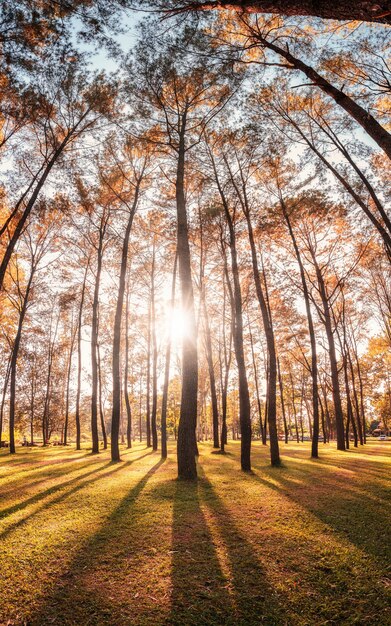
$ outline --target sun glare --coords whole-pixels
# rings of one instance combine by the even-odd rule
[[[173,341],[179,341],[183,339],[188,333],[189,329],[189,323],[187,315],[180,309],[176,308],[172,310],[170,320],[170,329],[171,337]]]

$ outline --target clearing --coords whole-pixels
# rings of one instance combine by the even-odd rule
[[[281,445],[283,468],[270,468],[267,450],[256,441],[253,445],[253,474],[243,474],[239,468],[239,442],[229,442],[227,455],[213,454],[210,444],[200,444],[199,481],[193,485],[175,480],[176,468],[173,444],[166,463],[140,443],[122,452],[123,463],[110,464],[108,452],[93,457],[86,449],[78,452],[70,448],[20,449],[14,457],[0,451],[0,624],[99,626],[222,625],[242,626],[255,624],[299,626],[340,624],[390,625],[390,569],[390,501],[386,494],[391,462],[390,442],[371,442],[365,448],[339,453],[333,445],[320,446],[321,459],[310,461],[310,443]]]

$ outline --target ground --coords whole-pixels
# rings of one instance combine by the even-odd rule
[[[243,474],[239,468],[239,443],[231,442],[226,455],[213,453],[210,444],[200,444],[199,481],[195,484],[177,481],[173,446],[166,463],[140,443],[122,453],[123,462],[112,465],[106,452],[93,457],[87,449],[77,452],[69,448],[23,449],[11,458],[4,449],[0,455],[0,624],[19,625],[117,626],[288,625],[292,626],[357,624],[365,626],[391,624],[390,603],[390,532],[390,501],[387,497],[391,446],[390,442],[374,442],[358,450],[338,453],[332,444],[320,447],[320,460],[309,459],[309,443],[282,445],[283,467],[270,468],[267,450],[257,442],[253,444],[253,474]]]

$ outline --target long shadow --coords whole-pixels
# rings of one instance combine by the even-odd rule
[[[0,520],[3,519],[17,511],[22,510],[28,506],[37,502],[66,488],[74,483],[100,471],[111,465],[110,461],[98,469],[94,469],[88,472],[79,475],[65,482],[61,482],[38,493],[23,501],[10,506],[0,511]],[[143,458],[151,453],[149,452],[126,462],[128,464]],[[29,484],[29,488],[37,485],[47,481],[43,479]],[[89,463],[88,467],[99,465],[103,461],[97,460]],[[74,468],[71,473],[79,470],[82,468]],[[71,472],[67,472],[68,475]]]
[[[23,509],[30,505],[40,501],[48,496],[53,494],[60,490],[61,490],[90,475],[96,473],[97,469],[95,467],[93,470],[79,475],[65,482],[62,482],[46,489],[26,499],[4,509],[0,510],[0,520],[10,515],[15,512]],[[47,481],[47,477],[46,479],[41,479],[28,484],[28,488],[35,487]],[[92,465],[94,466],[98,465],[101,461],[96,461],[89,465],[87,469]],[[72,473],[81,469],[81,467],[72,469]],[[58,476],[54,476],[53,478],[58,478]],[[101,469],[108,465],[107,464],[101,468]]]
[[[306,509],[335,532],[343,539],[347,539],[360,550],[374,557],[379,562],[389,563],[391,558],[389,537],[390,533],[390,517],[379,505],[361,494],[354,493],[354,488],[350,489],[349,482],[346,478],[333,479],[332,474],[325,476],[321,474],[321,469],[311,475],[312,485],[309,481],[309,474],[306,470],[295,472],[305,477],[305,482],[299,485],[291,480],[282,468],[262,468],[264,478],[254,473],[253,480],[277,492],[282,494],[296,504]]]
[[[15,467],[26,466],[26,470],[21,470],[21,472],[32,471],[38,470],[38,469],[59,464],[65,464],[79,461],[87,457],[91,457],[91,452],[86,451],[84,454],[76,455],[70,458],[61,458],[53,459],[49,456],[44,459],[40,459],[34,458],[34,455],[30,453],[21,457],[10,455],[3,458],[4,462],[2,467]],[[62,450],[64,454],[69,450]],[[38,452],[43,452],[43,447]]]
[[[199,491],[202,502],[211,515],[212,523],[216,524],[222,545],[226,555],[231,581],[231,591],[234,607],[233,614],[227,624],[246,626],[258,624],[264,624],[268,626],[282,626],[288,624],[285,610],[274,587],[269,582],[266,573],[251,544],[243,533],[238,528],[232,515],[207,478],[201,467],[200,472],[202,478]],[[242,515],[246,515],[246,511],[242,511]]]
[[[95,566],[99,565],[102,571],[106,562],[105,553],[109,554],[107,561],[109,568],[107,575],[109,580],[115,578],[116,573],[112,559],[114,555],[120,554],[125,549],[128,555],[134,548],[129,542],[129,536],[130,526],[136,524],[131,514],[136,501],[152,476],[159,468],[164,461],[159,460],[136,484],[121,501],[111,514],[107,518],[104,524],[86,543],[78,552],[64,574],[56,582],[55,586],[44,599],[39,609],[35,611],[28,621],[29,626],[39,626],[50,623],[69,626],[82,625],[112,624],[116,626],[120,624],[132,624],[131,616],[124,616],[123,611],[119,611],[118,619],[114,616],[116,607],[112,604],[113,597],[108,597],[103,593],[93,593],[84,587],[83,582],[85,576],[93,575]],[[118,469],[122,469],[131,462],[121,464]],[[117,593],[119,589],[113,589],[113,596]]]
[[[199,483],[176,481],[173,503],[172,556],[172,580],[171,611],[166,623],[171,626],[232,625],[236,623],[232,618],[233,614],[233,607],[228,588],[229,582],[222,571],[212,537],[200,505],[199,492]]]
[[[35,516],[42,511],[48,509],[64,500],[75,493],[99,480],[101,478],[105,478],[132,464],[136,461],[152,453],[148,452],[140,457],[119,464],[115,464],[113,469],[102,476],[100,474],[91,479],[80,482],[72,489],[44,504],[28,515],[11,525],[0,534],[0,539],[4,539],[6,537]],[[101,472],[108,467],[113,466],[113,462],[108,462],[103,466],[88,473],[82,476],[81,479],[89,475]],[[79,478],[77,477],[67,483],[67,484],[76,482]],[[59,485],[57,491],[64,487]]]

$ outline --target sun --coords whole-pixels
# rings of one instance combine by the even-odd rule
[[[170,333],[172,341],[179,341],[188,335],[189,331],[189,323],[188,316],[184,313],[182,309],[178,308],[174,308],[171,313],[170,318]]]

